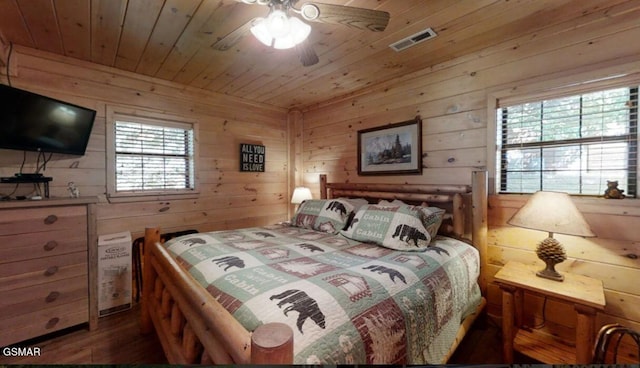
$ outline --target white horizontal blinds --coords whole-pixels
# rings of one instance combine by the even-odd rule
[[[498,132],[498,143],[500,147],[501,183],[501,193],[531,193],[539,190],[568,192],[574,194],[599,195],[604,193],[608,181],[618,181],[620,188],[625,190],[625,194],[635,195],[637,189],[638,87],[634,86],[586,93],[499,107],[497,119],[500,125]]]
[[[190,189],[194,187],[193,140],[193,130],[189,127],[155,125],[131,121],[125,121],[117,120],[114,125],[115,133],[116,163],[116,191],[161,191]]]

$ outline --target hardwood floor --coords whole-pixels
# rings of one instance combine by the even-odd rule
[[[58,336],[53,335],[19,344],[22,347],[39,347],[41,351],[40,357],[9,358],[0,354],[0,364],[163,364],[167,363],[158,340],[154,334],[140,335],[138,322],[139,308],[109,316],[100,319],[98,329],[94,331],[89,331],[83,327],[66,331]],[[450,360],[450,364],[501,364],[502,356],[500,328],[488,318],[482,316],[474,325]],[[525,357],[516,355],[516,363],[535,363]]]
[[[38,357],[9,358],[0,353],[0,364],[158,364],[167,363],[159,341],[154,334],[140,335],[139,324],[139,306],[134,309],[105,317],[99,319],[98,328],[94,331],[89,331],[83,327],[68,330],[25,342],[17,345],[23,347],[29,346],[40,348],[42,354]]]

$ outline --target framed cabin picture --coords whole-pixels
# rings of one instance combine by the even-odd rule
[[[395,175],[422,174],[422,120],[418,116],[411,120],[358,131],[358,175]]]

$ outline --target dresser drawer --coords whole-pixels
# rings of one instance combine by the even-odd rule
[[[26,234],[59,230],[68,230],[86,233],[87,225],[87,214],[85,206],[71,206],[69,207],[54,207],[4,210],[0,210],[0,235],[11,235]]]
[[[3,292],[0,301],[0,319],[11,318],[23,314],[54,307],[80,300],[88,301],[88,288],[86,276],[79,276],[72,278],[59,280],[29,287],[13,289]]]
[[[41,258],[25,261],[7,263],[0,265],[0,297],[3,297],[5,291],[47,283],[79,276],[83,276],[87,278],[88,269],[87,260],[87,251],[51,257]]]
[[[86,299],[85,299],[44,309],[30,313],[21,314],[17,316],[4,319],[0,319],[0,346],[5,346],[31,338],[83,323],[88,321],[88,304]]]
[[[64,230],[55,230],[44,232],[33,233],[14,235],[0,235],[0,264],[37,258],[48,257],[87,250],[87,235],[85,229],[71,230],[66,229]]]

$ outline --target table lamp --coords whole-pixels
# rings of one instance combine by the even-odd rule
[[[312,199],[312,195],[310,189],[305,187],[296,187],[294,190],[291,200],[291,203],[297,205],[308,199]]]
[[[531,196],[527,202],[507,223],[514,226],[548,232],[548,238],[539,243],[536,250],[537,257],[546,263],[546,268],[537,272],[537,276],[563,282],[564,276],[555,270],[555,265],[566,260],[566,254],[560,242],[552,237],[554,233],[586,237],[595,237],[588,224],[567,193],[546,191],[538,191]]]

